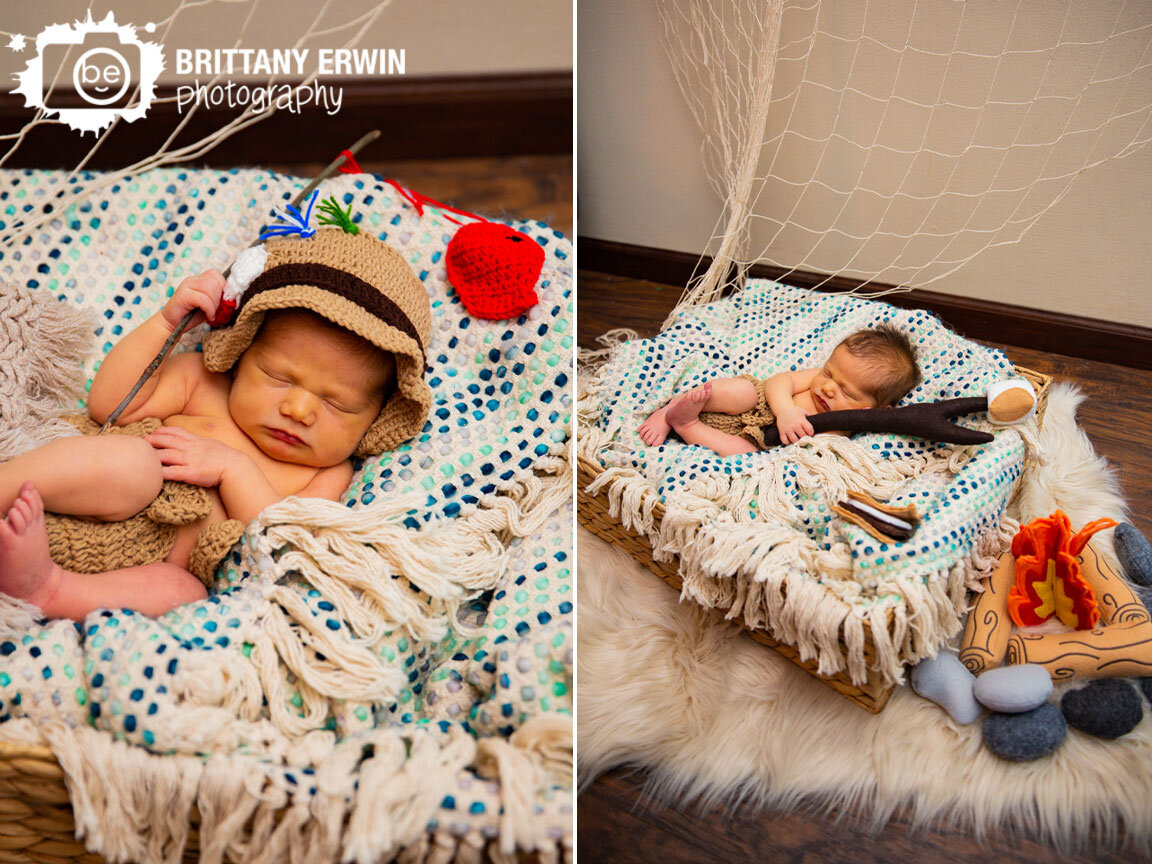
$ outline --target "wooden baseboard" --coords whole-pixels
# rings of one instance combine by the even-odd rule
[[[911,292],[884,297],[885,301],[902,308],[928,309],[955,331],[968,337],[1142,369],[1152,369],[1152,328],[1142,327],[1008,304],[916,289]],[[582,237],[578,238],[579,268],[678,286],[685,285],[700,264],[700,272],[710,264],[710,258],[701,259],[689,253]],[[804,271],[788,272],[787,284],[833,292],[849,290],[860,283],[852,280]],[[753,277],[779,279],[786,271],[770,265],[754,265],[750,272]],[[870,283],[869,290],[882,290],[888,286]]]
[[[373,127],[384,132],[361,156],[371,160],[452,158],[571,153],[572,144],[573,84],[571,71],[537,73],[463,76],[327,79],[325,84],[343,88],[340,110],[330,115],[322,108],[307,108],[295,114],[282,110],[239,132],[188,164],[194,166],[223,167],[301,162],[325,162]],[[154,103],[144,118],[130,124],[122,123],[110,133],[85,167],[94,170],[121,168],[155,152],[184,117],[174,102]],[[10,168],[74,168],[96,142],[91,134],[83,135],[64,124],[35,125],[4,164]],[[237,114],[238,110],[197,109],[174,143],[176,147],[197,141]],[[0,134],[16,133],[33,118],[33,110],[24,106],[24,97],[5,95],[0,100]],[[157,89],[157,97],[175,95],[173,85]],[[0,155],[12,145],[5,141]]]

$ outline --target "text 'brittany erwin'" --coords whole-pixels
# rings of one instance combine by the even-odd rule
[[[313,49],[259,49],[245,48],[223,49],[182,49],[176,49],[176,73],[182,75],[218,75],[222,74],[285,75],[304,76],[309,70],[309,58]],[[377,48],[365,49],[335,48],[320,48],[315,53],[315,71],[318,76],[333,75],[404,75],[406,70],[406,49]]]

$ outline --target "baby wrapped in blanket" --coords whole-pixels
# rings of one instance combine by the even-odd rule
[[[654,412],[638,429],[640,436],[648,446],[660,446],[672,429],[685,443],[703,445],[724,457],[768,448],[762,427],[776,423],[781,443],[790,444],[815,432],[807,416],[832,411],[866,409],[893,405],[920,383],[922,377],[910,339],[896,327],[884,324],[872,329],[859,330],[840,341],[822,367],[782,372],[762,381],[751,376],[713,379],[681,396]]]
[[[213,269],[183,281],[165,307],[116,344],[95,376],[89,398],[92,419],[103,422],[188,311],[200,310],[199,320],[229,324],[230,304],[222,298],[240,293],[230,325],[209,332],[202,352],[169,356],[118,419],[118,425],[145,423],[136,434],[61,438],[0,465],[0,591],[39,607],[46,616],[80,618],[100,607],[128,608],[155,615],[203,597],[218,562],[263,508],[290,496],[339,499],[353,477],[350,456],[376,455],[409,439],[424,426],[431,397],[423,376],[431,317],[425,290],[401,256],[373,236],[324,227],[310,236],[272,239],[241,254],[227,283]]]

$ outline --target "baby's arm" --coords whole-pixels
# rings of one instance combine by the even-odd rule
[[[204,320],[204,315],[214,315],[224,286],[224,278],[217,270],[211,270],[183,280],[164,308],[125,336],[109,353],[96,373],[89,396],[89,412],[94,420],[103,423],[134,385],[188,311],[201,309],[193,324]],[[198,355],[176,355],[168,358],[144,385],[117,422],[123,424],[151,416],[166,417],[179,413],[186,405],[196,384],[203,375],[202,363]]]
[[[784,372],[773,376],[765,382],[765,395],[770,408],[775,416],[782,443],[791,444],[803,437],[813,435],[814,431],[804,410],[795,404],[794,397],[810,388],[813,379],[819,370],[815,369],[806,369],[792,372]]]
[[[223,504],[230,518],[249,523],[265,509],[286,497],[277,492],[258,465],[250,456],[223,443],[176,427],[161,427],[146,437],[148,441],[158,451],[163,465],[162,474],[164,479],[181,481],[205,487],[217,487]],[[338,500],[350,484],[353,472],[350,463],[346,461],[338,465],[321,469],[296,496]]]
[[[230,518],[248,522],[255,518],[266,508],[280,501],[285,497],[276,492],[253,460],[241,453],[247,465],[240,463],[222,477],[219,487],[222,500]],[[306,498],[321,498],[338,502],[351,482],[353,471],[350,463],[346,461],[336,466],[320,469],[307,486],[296,493],[295,497]]]

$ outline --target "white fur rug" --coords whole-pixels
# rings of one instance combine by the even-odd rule
[[[981,744],[981,722],[959,727],[943,710],[901,686],[878,716],[868,714],[717,615],[687,602],[629,556],[581,529],[579,542],[578,755],[582,784],[611,768],[624,765],[646,768],[650,790],[667,799],[740,802],[743,807],[790,807],[802,802],[860,814],[879,830],[898,808],[908,807],[915,825],[946,823],[979,835],[1004,829],[1023,831],[1070,853],[1087,845],[1129,843],[1142,852],[1152,849],[1152,710],[1132,733],[1110,743],[1073,730],[1055,755],[1029,763],[1010,763],[997,758]],[[1041,440],[1045,463],[1028,471],[1017,502],[1022,520],[1064,509],[1074,526],[1103,516],[1124,519],[1124,505],[1111,472],[1074,422],[1081,395],[1069,385],[1056,385],[1051,392]],[[1115,564],[1110,531],[1093,542]]]

